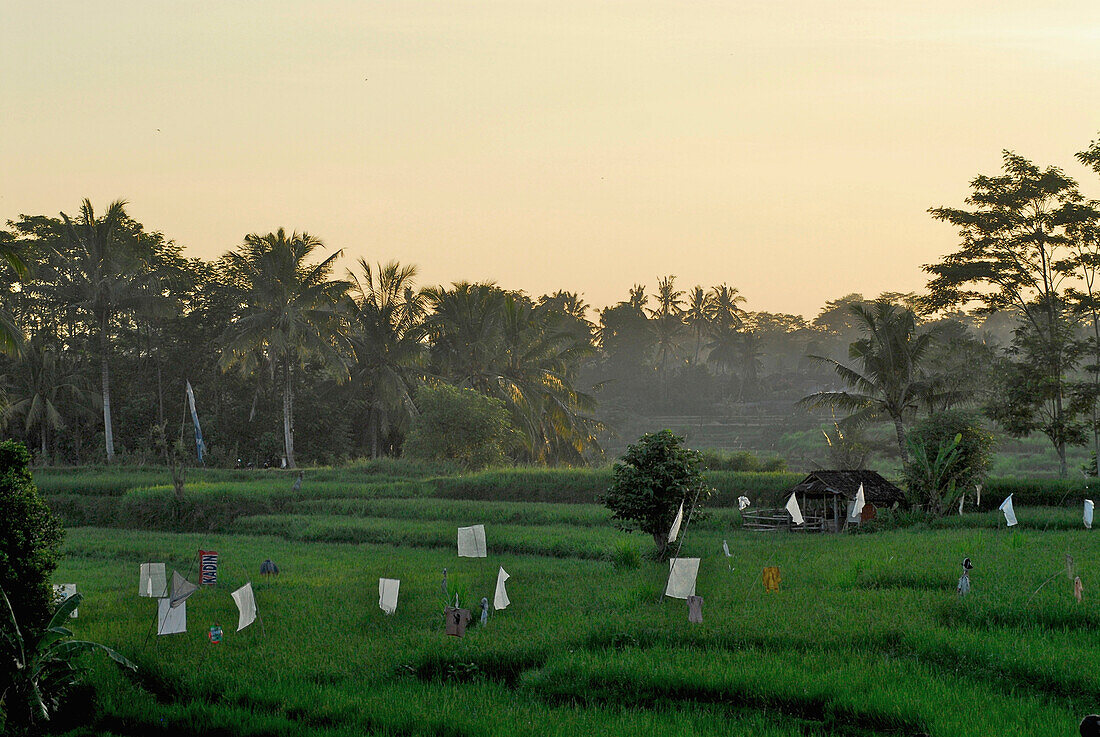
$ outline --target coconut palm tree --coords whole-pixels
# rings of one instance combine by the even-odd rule
[[[26,344],[11,372],[2,378],[3,388],[8,402],[0,414],[0,420],[6,426],[19,422],[26,437],[39,436],[39,463],[48,464],[48,442],[51,434],[65,425],[65,413],[91,412],[95,394],[89,387],[81,367],[67,359],[57,347],[48,343],[41,333]]]
[[[114,461],[115,454],[111,408],[110,367],[112,332],[119,316],[158,310],[161,300],[154,289],[155,277],[128,227],[130,223],[122,200],[111,203],[103,217],[97,218],[89,200],[85,198],[76,221],[61,213],[65,251],[63,257],[52,259],[50,282],[55,301],[61,306],[73,308],[89,322],[98,345],[105,449],[107,462]]]
[[[706,332],[709,322],[709,311],[710,307],[707,294],[702,286],[696,285],[688,294],[688,306],[684,316],[684,321],[695,337],[695,347],[693,363],[698,363],[703,336]]]
[[[859,367],[853,368],[827,357],[811,356],[813,360],[831,367],[851,391],[821,391],[803,398],[799,403],[810,407],[827,406],[850,413],[843,423],[858,426],[877,419],[888,419],[894,424],[899,453],[903,463],[908,462],[905,427],[906,418],[915,411],[928,388],[919,370],[935,338],[934,329],[917,334],[915,315],[912,311],[882,300],[869,303],[852,304],[850,308],[866,336],[852,343],[848,355]]]
[[[392,261],[375,269],[364,259],[359,259],[359,273],[348,271],[351,288],[346,300],[346,312],[349,323],[348,337],[353,358],[351,377],[353,384],[365,392],[368,409],[367,425],[371,458],[379,456],[379,437],[381,433],[404,429],[417,412],[412,397],[416,386],[422,380],[425,349],[423,323],[427,308],[426,292],[413,288],[418,268]]]
[[[330,279],[339,251],[318,263],[309,263],[310,256],[325,246],[319,239],[305,232],[288,234],[281,228],[273,233],[247,235],[241,248],[226,255],[227,262],[243,286],[242,306],[224,333],[220,363],[223,371],[237,366],[246,376],[265,364],[279,375],[282,383],[284,451],[288,468],[295,468],[293,429],[294,371],[314,359],[321,361],[338,379],[346,378],[347,370],[343,350],[347,343],[341,329],[340,305],[349,286],[347,282]]]
[[[574,388],[577,367],[593,353],[592,345],[566,323],[564,313],[550,305],[536,306],[524,295],[506,292],[491,284],[460,283],[428,291],[433,310],[426,323],[433,373],[440,378],[502,400],[509,409],[513,422],[524,435],[524,452],[531,460],[581,462],[588,453],[599,450],[594,435],[599,426],[587,413],[594,408],[594,400]]]

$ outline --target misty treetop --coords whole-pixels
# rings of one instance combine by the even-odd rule
[[[1065,447],[1100,441],[1096,405],[1100,376],[1100,210],[1065,173],[1006,152],[1002,174],[976,177],[964,206],[934,208],[930,214],[958,228],[959,248],[926,268],[931,278],[926,294],[846,295],[826,303],[814,318],[753,310],[730,280],[711,285],[684,285],[672,274],[630,288],[622,301],[599,309],[566,288],[537,298],[490,282],[419,285],[415,265],[344,260],[341,252],[302,230],[251,233],[219,259],[187,258],[180,244],[132,219],[122,201],[98,211],[86,200],[73,216],[22,215],[0,233],[2,417],[8,436],[25,441],[39,463],[78,463],[117,458],[156,461],[172,439],[191,434],[183,384],[193,385],[211,464],[331,463],[362,456],[397,456],[418,420],[421,387],[442,384],[469,389],[501,403],[516,434],[507,451],[511,461],[551,464],[589,464],[668,417],[760,416],[760,425],[813,427],[839,422],[834,441],[866,448],[860,425],[886,420],[897,439],[881,450],[905,459],[905,430],[918,418],[962,406],[978,409],[1008,435],[1046,434],[1066,468]],[[1100,172],[1100,143],[1094,143],[1078,158]],[[810,415],[799,404],[830,409]]]

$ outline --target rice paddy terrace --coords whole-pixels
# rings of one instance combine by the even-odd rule
[[[718,506],[687,529],[682,555],[703,558],[696,590],[705,599],[703,624],[688,623],[685,602],[660,598],[669,566],[649,560],[650,540],[614,530],[581,476],[543,472],[485,475],[479,480],[433,476],[430,469],[383,465],[340,471],[308,471],[301,493],[290,495],[291,476],[272,473],[195,473],[184,500],[173,500],[164,471],[42,473],[40,488],[68,520],[66,555],[54,581],[76,583],[85,597],[74,631],[117,648],[139,665],[137,674],[120,671],[105,659],[86,658],[93,693],[59,725],[74,735],[632,735],[1072,735],[1081,716],[1100,707],[1100,606],[1096,597],[1100,551],[1074,508],[1016,503],[1020,526],[1007,530],[997,512],[977,512],[923,527],[835,537],[742,532],[736,507]],[[154,601],[136,596],[139,563],[159,560],[196,580],[197,550],[218,550],[221,562],[217,587],[204,587],[187,602],[187,633],[156,637]],[[443,634],[441,572],[448,568],[448,593],[472,609],[493,591],[499,565],[508,570],[511,605],[459,639]],[[251,578],[263,623],[235,633],[236,609],[228,593]],[[486,524],[488,558],[457,558],[457,526]],[[720,505],[741,488],[755,500],[780,491],[787,480],[743,478],[715,497]],[[401,579],[399,605],[391,617],[378,609],[378,578]],[[962,558],[974,560],[969,597],[955,596]],[[1067,552],[1084,582],[1084,599],[1077,603],[1064,567]],[[760,582],[764,565],[781,568],[781,591],[766,593]],[[281,567],[279,577],[260,578],[259,563],[269,557]],[[216,622],[226,630],[222,644],[209,644],[206,630]]]

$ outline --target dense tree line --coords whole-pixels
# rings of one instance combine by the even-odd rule
[[[522,462],[580,464],[601,458],[601,446],[635,419],[669,415],[726,415],[755,408],[829,407],[839,425],[830,443],[854,443],[863,424],[885,420],[894,428],[893,452],[904,461],[906,427],[916,418],[964,405],[979,408],[1009,434],[1045,433],[1065,464],[1065,446],[1100,441],[1096,407],[1100,376],[1099,209],[1064,172],[1006,153],[1003,173],[975,178],[965,208],[934,208],[932,215],[959,228],[960,249],[926,268],[931,277],[927,294],[848,295],[827,303],[811,321],[798,315],[751,311],[737,288],[725,283],[684,287],[671,274],[657,279],[653,288],[636,284],[619,303],[593,310],[577,293],[561,291],[536,298],[492,283],[418,284],[415,266],[358,261],[349,268],[317,238],[305,232],[253,233],[217,260],[190,259],[172,239],[135,221],[119,201],[98,214],[86,200],[74,216],[21,215],[0,232],[4,297],[0,318],[3,421],[8,435],[25,441],[39,463],[76,463],[119,458],[152,462],[192,431],[183,388],[193,386],[210,464],[292,465],[399,454],[417,419],[420,388],[441,383],[469,389],[503,403],[515,432],[508,456]],[[1100,142],[1078,156],[1100,172]]]

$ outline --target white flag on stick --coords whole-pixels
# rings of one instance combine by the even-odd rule
[[[848,517],[848,522],[853,523],[857,523],[861,522],[862,511],[866,503],[863,485],[862,482],[858,489],[854,500],[850,505]]]
[[[385,578],[379,578],[379,606],[388,616],[395,613],[398,602],[400,580]]]
[[[487,557],[486,548],[486,538],[484,525],[476,525],[474,526],[458,528],[458,557],[470,557],[483,558]]]
[[[683,501],[681,501],[678,511],[675,517],[669,532],[667,540],[669,543],[673,542],[677,539],[683,519]]]
[[[976,484],[976,500],[975,504],[978,511],[980,512],[981,499],[982,485],[980,484]]]
[[[253,623],[257,617],[257,609],[252,588],[250,582],[231,594],[239,610],[239,619],[237,631],[241,630]]]
[[[738,504],[739,510],[743,510],[747,508],[751,505],[750,499],[746,496],[741,495],[738,499]]]
[[[510,603],[505,586],[505,582],[511,577],[501,566],[499,569],[494,598],[494,609],[499,610],[507,608]]]
[[[139,590],[139,596],[158,598],[167,596],[167,583],[164,563],[144,563],[140,565]]]
[[[793,492],[786,505],[786,509],[790,514],[795,525],[800,525],[804,524],[804,520],[795,496]]]
[[[1012,498],[1012,493],[1002,503],[999,508],[1004,514],[1008,528],[1017,524],[1017,519],[1014,513]]]
[[[963,515],[963,510],[965,498],[965,493],[960,495],[959,502],[959,506],[958,511],[959,515]]]
[[[1094,512],[1094,501],[1087,499],[1084,502],[1084,514],[1083,518],[1085,527],[1088,529],[1092,528]]]
[[[186,602],[181,602],[179,606],[172,609],[169,598],[159,598],[158,603],[158,622],[157,635],[168,635],[186,632]]]
[[[700,558],[670,558],[670,572],[666,588],[665,595],[674,598],[685,599],[695,595],[695,586],[700,562]]]

